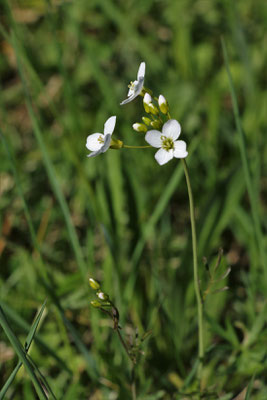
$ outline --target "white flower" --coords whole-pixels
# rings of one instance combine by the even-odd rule
[[[126,104],[130,102],[140,94],[143,88],[144,83],[145,71],[145,62],[142,62],[139,67],[137,75],[137,80],[134,80],[136,81],[130,83],[129,90],[127,95],[127,99],[126,99],[119,104],[122,105]]]
[[[105,122],[104,127],[104,133],[96,133],[92,134],[87,137],[86,145],[87,149],[93,151],[86,157],[93,157],[98,155],[99,154],[106,152],[109,147],[111,140],[111,136],[114,130],[116,122],[116,116],[112,116]]]
[[[189,154],[186,150],[186,143],[181,140],[176,140],[179,136],[181,132],[181,127],[177,120],[171,119],[164,124],[161,132],[157,130],[151,130],[146,133],[145,140],[152,146],[160,149],[156,152],[155,157],[156,161],[161,165],[165,164],[173,158],[184,158]]]

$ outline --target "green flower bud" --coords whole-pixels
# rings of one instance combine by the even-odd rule
[[[150,118],[146,117],[142,117],[143,122],[148,126],[149,126],[151,122]]]
[[[159,111],[157,107],[152,103],[150,103],[149,106],[149,112],[154,115],[160,114],[159,113]]]
[[[160,95],[158,99],[158,102],[160,110],[163,114],[167,114],[169,110],[169,106],[167,101],[163,95]]]
[[[100,289],[100,285],[97,281],[92,278],[89,278],[89,283],[92,289],[96,290]]]
[[[149,93],[145,93],[143,100],[143,102],[144,108],[147,113],[150,113],[150,104],[152,104],[152,99]]]
[[[146,125],[145,125],[141,123],[134,123],[132,126],[135,131],[140,132],[147,132],[147,128]]]
[[[97,292],[97,296],[100,300],[104,301],[108,301],[109,300],[109,296],[105,293],[101,291],[99,291]]]
[[[111,140],[110,147],[110,148],[115,149],[121,149],[123,146],[123,142],[120,140],[112,138]]]
[[[154,120],[156,121],[151,121],[150,125],[155,129],[157,130],[161,130],[162,124],[159,120]]]
[[[99,308],[103,305],[99,302],[100,301],[94,300],[89,303],[95,308]]]

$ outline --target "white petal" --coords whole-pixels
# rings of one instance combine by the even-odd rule
[[[144,80],[144,78],[140,79],[135,85],[133,90],[134,90],[133,94],[129,97],[120,103],[120,105],[122,105],[126,104],[130,102],[138,96],[141,92],[143,88]]]
[[[149,93],[145,93],[143,100],[144,103],[146,104],[150,104],[152,102],[152,98],[150,94]]]
[[[147,132],[145,136],[145,140],[152,146],[158,148],[160,148],[162,144],[162,142],[161,138],[162,134],[160,131],[156,130],[151,130]]]
[[[139,67],[137,75],[137,77],[138,81],[142,76],[144,79],[145,73],[145,66],[146,68],[145,62],[142,62]]]
[[[175,141],[174,144],[175,149],[174,150],[174,157],[179,158],[185,158],[188,154],[188,152],[186,150],[186,143],[182,140],[177,140],[179,141]]]
[[[136,96],[134,94],[132,95],[126,99],[121,102],[120,105],[123,105],[128,103],[132,101]]]
[[[138,84],[138,80],[133,81],[135,82],[131,82],[128,93],[127,92],[127,97],[129,97],[135,93],[135,88]]]
[[[119,104],[122,105],[126,104],[130,102],[138,96],[141,92],[143,88],[144,82],[145,64],[143,61],[140,65],[138,72],[137,80],[135,80],[129,89],[127,96],[128,98],[124,100]]]
[[[103,145],[104,141],[104,135],[99,133],[95,133],[93,134],[92,134],[87,137],[86,146],[88,150],[95,151],[99,150]],[[100,137],[103,141],[102,143],[99,141]]]
[[[172,149],[168,151],[164,149],[161,148],[156,152],[155,157],[156,161],[160,164],[158,165],[163,165],[165,164],[173,158],[173,151]]]
[[[104,135],[110,134],[110,136],[113,132],[115,127],[116,121],[116,116],[113,116],[111,117],[105,122],[104,127]]]
[[[164,96],[162,95],[160,95],[158,99],[158,103],[160,107],[162,104],[167,104],[167,102]]]
[[[173,119],[172,119],[168,121],[163,125],[162,132],[164,136],[171,138],[174,140],[176,140],[179,136],[181,132],[181,127],[178,121]]]
[[[108,150],[111,140],[111,136],[112,135],[108,134],[102,137],[104,137],[104,144],[102,144],[101,148],[96,151],[94,151],[88,155],[86,156],[89,157],[93,157],[105,152]]]
[[[101,152],[103,153],[107,151],[110,145],[111,139],[111,134],[106,134],[104,138],[105,138],[104,140],[104,144],[102,148],[101,147]]]
[[[134,88],[135,96],[135,98],[138,94],[139,95],[143,88],[144,82],[144,77],[140,77],[137,84],[136,84]]]

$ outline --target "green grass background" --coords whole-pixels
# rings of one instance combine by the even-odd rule
[[[182,138],[187,142],[189,151],[188,164],[195,199],[201,284],[205,290],[207,275],[202,256],[214,265],[220,246],[224,249],[221,272],[231,266],[231,273],[226,280],[228,291],[208,296],[205,305],[205,366],[201,385],[206,399],[233,399],[252,382],[250,399],[261,400],[267,399],[267,306],[266,221],[267,168],[266,113],[267,107],[266,74],[267,61],[266,36],[267,7],[264,1],[156,0],[17,0],[1,0],[0,115],[0,274],[2,310],[14,335],[24,344],[36,313],[47,298],[46,307],[30,350],[33,370],[45,376],[56,399],[130,399],[130,364],[108,318],[89,304],[95,295],[88,285],[89,275],[99,280],[120,311],[120,322],[125,339],[130,342],[138,330],[139,337],[151,330],[151,335],[143,344],[136,373],[138,399],[198,399],[196,381],[192,373],[197,357],[197,314],[194,290],[188,197],[182,166],[177,159],[160,168],[154,159],[154,150],[111,150],[96,158],[88,159],[85,143],[88,134],[102,131],[104,122],[110,115],[118,115],[114,136],[129,145],[144,145],[143,137],[130,127],[144,115],[141,99],[121,108],[118,103],[126,97],[128,81],[134,80],[141,61],[146,61],[146,84],[156,95],[163,94],[169,101],[172,116],[182,124]],[[0,330],[0,382],[4,385],[17,364],[16,347],[4,330]],[[36,393],[27,369],[20,368],[6,394],[5,399],[36,399]],[[232,96],[221,41],[224,36],[235,92]],[[238,104],[240,116],[234,117],[233,100]]]

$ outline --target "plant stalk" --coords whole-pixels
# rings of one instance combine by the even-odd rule
[[[181,159],[183,166],[185,174],[188,192],[190,208],[190,213],[192,236],[193,263],[194,279],[194,284],[196,297],[197,301],[198,315],[198,353],[200,361],[198,371],[198,376],[200,379],[202,372],[204,352],[203,327],[203,304],[200,291],[199,278],[198,270],[197,245],[195,219],[194,204],[192,190],[188,170],[187,165],[185,159]]]
[[[152,148],[153,147],[149,145],[139,146],[123,145],[123,148],[136,149]]]

